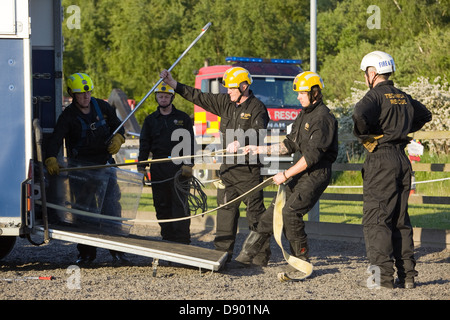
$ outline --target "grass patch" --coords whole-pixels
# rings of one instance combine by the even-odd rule
[[[412,227],[430,228],[435,229],[450,229],[450,205],[419,204],[409,204],[408,210],[411,220]],[[363,202],[357,201],[342,201],[320,200],[320,221],[327,222],[340,223],[361,224],[362,218]]]

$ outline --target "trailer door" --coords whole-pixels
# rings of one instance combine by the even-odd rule
[[[2,130],[2,146],[0,154],[0,230],[2,235],[18,235],[21,220],[20,213],[20,188],[22,181],[26,178],[28,167],[28,161],[31,157],[32,151],[31,115],[30,46],[28,7],[28,0],[2,0],[2,10],[0,10],[0,70],[2,75],[0,79],[0,95],[2,99],[0,106],[0,118]]]

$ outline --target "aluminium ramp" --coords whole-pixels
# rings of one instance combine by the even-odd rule
[[[95,231],[82,231],[71,228],[59,226],[50,226],[49,231],[50,238],[53,239],[83,244],[132,254],[154,258],[209,270],[218,271],[226,261],[228,253],[215,250],[189,245],[150,239],[134,236],[121,236],[101,234]],[[43,234],[44,230],[42,227],[37,227],[37,233]]]

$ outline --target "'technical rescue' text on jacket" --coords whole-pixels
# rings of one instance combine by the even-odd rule
[[[369,135],[384,135],[377,141],[380,145],[384,143],[397,144],[405,144],[409,143],[410,139],[407,135],[422,128],[425,123],[431,120],[431,112],[421,103],[402,91],[394,87],[392,81],[389,80],[378,83],[373,89],[369,90],[362,100],[355,105],[353,117],[354,124],[354,134],[362,141],[366,140]]]

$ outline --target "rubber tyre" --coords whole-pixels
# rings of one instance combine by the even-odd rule
[[[17,236],[0,236],[0,260],[7,256],[10,253],[14,246],[16,241]]]
[[[199,181],[204,182],[208,181],[212,179],[212,174],[211,170],[207,169],[195,169],[193,172],[193,174]]]

